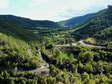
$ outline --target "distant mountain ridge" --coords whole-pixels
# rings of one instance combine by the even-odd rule
[[[74,27],[84,23],[85,22],[89,20],[94,17],[95,17],[95,13],[90,13],[92,14],[87,14],[83,16],[74,17],[70,19],[63,21],[57,22],[60,24],[65,27]]]
[[[15,16],[13,15],[0,15],[0,19],[1,21],[5,21],[12,24],[18,25],[19,27],[30,28],[43,27],[56,28],[60,27],[57,23],[52,21],[46,20],[32,20],[27,18]]]

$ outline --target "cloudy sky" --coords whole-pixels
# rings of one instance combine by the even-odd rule
[[[73,17],[84,15],[88,13],[91,13],[96,12],[107,7],[107,5],[111,5],[112,1],[112,0],[0,0],[0,14],[10,14],[19,16],[26,17],[33,19],[43,20],[47,19],[45,20],[51,20],[56,21],[63,20]]]

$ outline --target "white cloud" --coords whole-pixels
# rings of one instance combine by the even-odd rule
[[[0,8],[7,8],[9,4],[8,2],[10,1],[7,0],[0,0]]]
[[[79,16],[82,15],[89,13],[95,12],[103,9],[106,8],[107,5],[112,3],[112,0],[0,0],[0,8],[3,10],[0,10],[0,13],[13,14],[23,16],[25,16],[29,18],[36,19],[44,20],[45,19],[52,20],[56,21],[66,19],[73,17]],[[6,8],[7,10],[2,9],[2,8]],[[11,5],[10,7],[9,5],[9,1]]]
[[[38,4],[38,6],[44,4],[50,0],[31,0],[30,6],[33,7],[33,6],[37,6]]]
[[[112,1],[108,0],[32,0],[31,4],[29,5],[35,7],[36,10],[33,10],[33,12],[29,14],[26,15],[29,16],[34,19],[35,17],[39,19],[46,19],[55,20],[67,19],[71,17],[82,15],[90,12],[95,12],[101,9],[106,8],[107,5],[112,2]],[[61,19],[60,18],[61,16]]]

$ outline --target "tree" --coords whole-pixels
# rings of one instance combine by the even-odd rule
[[[82,60],[80,61],[84,63],[87,62],[85,63],[93,61],[94,56],[94,52],[88,51],[84,52],[81,52],[79,56],[79,60]]]
[[[85,70],[90,73],[91,72],[93,72],[93,68],[92,64],[88,63],[85,65]]]

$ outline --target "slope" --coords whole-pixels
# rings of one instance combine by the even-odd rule
[[[74,17],[70,19],[64,21],[60,21],[59,24],[63,25],[65,27],[74,27],[80,24],[82,24],[87,21],[94,17],[96,15],[94,14],[87,14],[87,15],[76,17]]]
[[[0,15],[0,19],[1,21],[5,21],[11,24],[17,25],[19,27],[33,29],[31,28],[35,29],[37,27],[43,27],[52,28],[56,28],[60,27],[56,22],[45,20],[41,21],[43,20],[32,20],[27,18],[21,17],[10,15]]]
[[[94,37],[95,37],[95,33],[96,34],[105,29],[105,31],[108,27],[112,26],[112,6],[108,6],[108,8],[101,11],[97,13],[95,17],[87,22],[86,24],[82,25],[79,29],[72,33],[72,35],[76,36],[78,39],[78,36],[81,40],[81,38]],[[109,28],[108,32],[110,30]]]
[[[107,28],[103,30],[102,30],[94,35],[95,38],[101,40],[108,41],[112,41],[112,26]]]
[[[36,69],[40,65],[42,61],[38,55],[37,50],[35,48],[37,45],[33,46],[33,42],[36,41],[38,45],[38,39],[37,36],[33,33],[34,32],[24,27],[15,20],[11,21],[11,19],[6,19],[0,16],[0,69],[1,71],[5,69],[6,70],[14,70],[15,68],[19,70],[25,70]],[[32,45],[32,46],[30,45],[31,43]]]

